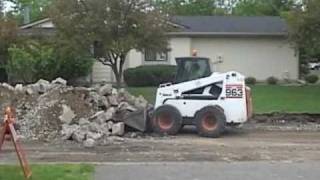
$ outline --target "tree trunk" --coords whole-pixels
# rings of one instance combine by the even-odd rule
[[[116,84],[117,88],[121,88],[122,84],[122,73],[117,73],[116,75],[115,73],[116,80]]]
[[[109,59],[107,63],[104,62],[104,64],[110,66],[116,79],[116,84],[117,88],[120,88],[123,84],[123,68],[126,58],[126,53],[114,54],[116,53],[110,53],[107,58]]]

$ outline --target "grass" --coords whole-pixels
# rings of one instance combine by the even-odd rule
[[[290,86],[276,86],[260,85],[252,87],[253,93],[254,111],[257,113],[283,112],[290,113],[303,113],[320,114],[320,95],[319,97],[320,90],[320,86],[304,86],[300,87]]]
[[[92,180],[93,178],[94,166],[90,165],[34,165],[30,168],[32,168],[32,172],[33,174],[31,180]],[[21,166],[1,165],[0,166],[0,180],[20,180],[24,179],[23,173],[20,167]]]
[[[128,90],[130,93],[136,96],[143,95],[145,99],[149,100],[147,101],[154,104],[155,100],[156,90],[157,92],[157,87],[129,87]]]
[[[320,114],[320,86],[285,86],[273,85],[275,86],[267,85],[257,85],[251,87],[252,89],[254,109],[255,113],[259,114],[264,113],[280,112],[291,113],[303,113]],[[132,94],[137,95],[143,95],[149,102],[154,103],[155,99],[156,87],[152,87],[134,88],[130,87],[129,90]]]

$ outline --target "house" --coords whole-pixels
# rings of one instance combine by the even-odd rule
[[[142,65],[167,64],[175,65],[175,57],[191,56],[192,51],[197,50],[198,56],[210,58],[213,71],[223,72],[231,70],[239,71],[245,75],[254,77],[260,80],[264,80],[271,76],[274,76],[280,79],[298,79],[299,73],[299,56],[298,52],[295,48],[288,40],[288,28],[286,22],[279,17],[246,17],[224,16],[177,16],[172,18],[172,24],[179,29],[175,32],[168,33],[169,39],[169,46],[170,51],[158,53],[147,51],[143,53],[135,50],[131,50],[127,57],[125,68],[130,68]],[[91,80],[96,83],[101,81],[114,82],[115,79],[110,68],[97,61],[94,65],[91,77]],[[42,20],[21,26],[22,33],[27,33],[36,30],[45,34],[51,34],[55,27],[49,19]]]

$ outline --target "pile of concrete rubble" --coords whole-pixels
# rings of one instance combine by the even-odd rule
[[[37,83],[24,86],[20,84],[13,87],[5,83],[0,84],[0,108],[3,109],[7,106],[13,106],[16,108],[18,131],[19,134],[28,139],[37,139],[50,141],[54,139],[71,140],[80,143],[87,147],[91,147],[103,140],[111,136],[122,136],[126,133],[124,120],[130,118],[130,113],[136,112],[146,109],[148,105],[147,101],[141,96],[135,97],[130,94],[124,89],[117,90],[110,85],[100,85],[93,88],[67,86],[67,82],[63,79],[59,78],[51,82],[44,80],[39,80]],[[0,114],[2,118],[3,111]]]

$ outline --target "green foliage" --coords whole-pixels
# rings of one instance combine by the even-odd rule
[[[27,82],[33,82],[35,78],[36,71],[35,64],[36,64],[36,60],[31,53],[27,52],[28,51],[24,48],[19,48],[15,46],[14,46],[9,49],[10,57],[9,61],[6,65],[6,70],[10,78],[14,79],[21,80],[26,83]]]
[[[295,8],[300,5],[301,1],[291,0],[154,0],[157,5],[166,12],[172,15],[194,16],[197,15],[227,15],[250,16],[285,16],[293,8]]]
[[[17,31],[17,26],[15,22],[11,19],[1,16],[1,12],[0,15],[0,81],[7,81],[7,75],[4,67],[7,61],[8,57],[8,48],[16,41]]]
[[[256,78],[252,77],[249,77],[245,78],[245,83],[249,85],[255,85],[257,81]]]
[[[75,47],[67,43],[67,44],[57,42],[56,46],[55,47],[55,57],[58,61],[60,65],[60,67],[58,71],[57,72],[57,77],[61,77],[67,80],[76,79],[74,78],[82,77],[87,75],[91,72],[94,61],[94,60],[88,51],[81,51]]]
[[[23,22],[24,10],[26,7],[30,8],[30,14],[29,12],[30,17],[30,21],[32,22],[46,17],[46,13],[45,12],[47,8],[51,3],[54,0],[6,0],[13,4],[13,12],[10,12],[15,16],[19,23],[20,24],[24,23]]]
[[[90,165],[84,165],[78,164],[80,165],[34,165],[31,167],[32,171],[32,180],[59,180],[57,179],[64,180],[89,180],[93,178],[94,168],[94,166]],[[21,170],[20,166],[10,166],[12,165],[6,166],[2,165],[1,167],[0,165],[0,179],[3,180],[19,180],[24,179],[22,170]]]
[[[267,79],[267,83],[270,85],[276,85],[278,82],[279,81],[278,78],[272,76],[268,78]]]
[[[111,67],[116,78],[118,86],[122,84],[123,66],[127,58],[126,57],[130,50],[135,49],[142,51],[148,49],[160,51],[166,49],[168,44],[166,33],[168,29],[167,16],[157,8],[148,3],[148,1],[136,0],[110,0],[106,1],[96,0],[85,1],[71,0],[55,0],[50,9],[50,16],[57,28],[59,35],[63,38],[74,44],[79,49],[86,49],[93,44],[99,45],[101,53],[95,58],[104,64]]]
[[[70,79],[79,77],[87,75],[90,71],[92,67],[93,62],[90,57],[71,48],[66,47],[62,47],[58,45],[47,44],[45,43],[40,43],[36,41],[26,41],[26,43],[20,47],[14,46],[9,49],[10,58],[6,67],[7,72],[12,81],[23,81],[24,83],[28,83],[36,81],[39,79],[44,79],[51,80],[58,77],[62,77],[68,80]]]
[[[222,8],[218,8],[217,5],[217,0],[155,0],[156,5],[166,12],[167,12],[172,15],[190,16],[201,15],[214,15],[218,13],[216,12],[224,14],[225,10]]]
[[[319,78],[317,75],[309,75],[305,77],[306,82],[310,83],[311,84],[316,84],[314,83],[318,82]]]
[[[311,59],[303,50],[302,48],[299,53],[299,74],[300,78],[303,78],[310,73],[309,64],[308,66],[309,59]]]
[[[146,66],[141,66],[134,68],[132,68],[125,70],[124,75],[124,79],[128,86],[157,86],[162,83],[171,82],[173,81],[176,73],[176,67],[171,65],[144,65]]]
[[[308,56],[312,58],[316,58],[320,59],[320,33],[319,29],[320,23],[320,0],[309,0],[303,9],[298,9],[294,11],[288,16],[288,20],[290,27],[290,38],[306,56]]]
[[[0,17],[0,65],[5,63],[8,53],[7,51],[10,46],[13,42],[15,42],[17,35],[17,26],[15,22],[11,19],[4,17]]]
[[[286,16],[286,13],[290,11],[290,10],[298,5],[298,2],[294,0],[244,0],[240,0],[236,5],[233,12],[234,15],[247,16]]]

